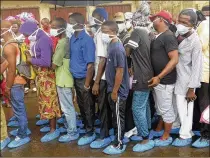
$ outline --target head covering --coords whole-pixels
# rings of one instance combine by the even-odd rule
[[[150,13],[150,8],[149,4],[145,1],[143,1],[140,6],[140,7],[134,14],[132,18],[132,23],[133,21],[134,25],[139,26],[148,26],[150,23],[149,17]]]
[[[123,12],[118,12],[114,15],[114,19],[112,20],[116,21],[120,21],[124,22],[125,21],[125,17]]]
[[[106,20],[108,20],[108,14],[106,10],[104,9],[106,8],[97,8],[94,10],[95,11],[93,12],[98,14]]]
[[[133,15],[133,13],[131,12],[126,12],[124,15],[126,20],[128,20],[132,19]]]
[[[187,9],[185,9],[181,11],[179,15],[185,15],[190,16],[190,23],[194,26],[196,26],[198,17],[197,18],[196,10],[191,8]]]
[[[158,13],[150,17],[151,22],[152,21],[158,16],[158,17],[162,17],[164,19],[170,24],[172,23],[172,15],[168,12],[164,10],[163,10]]]
[[[19,32],[23,34],[30,35],[38,29],[37,25],[38,24],[32,21],[26,21],[26,22],[22,24],[19,30]]]

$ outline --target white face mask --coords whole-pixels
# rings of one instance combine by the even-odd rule
[[[91,32],[94,34],[96,34],[97,30],[95,27],[91,27]]]
[[[25,38],[23,34],[22,34],[14,39],[18,40],[16,41],[20,41],[20,42],[25,40]]]
[[[55,37],[59,35],[65,31],[67,30],[63,28],[59,28],[61,29],[50,29],[50,35]],[[61,32],[57,32],[60,30],[63,30]]]
[[[73,27],[79,24],[79,25],[83,25],[83,26],[85,25],[77,23],[73,25],[71,24],[70,23],[68,27],[70,27],[68,28],[72,30],[73,28],[74,32],[76,31],[80,31],[84,30],[84,28],[82,29],[74,29]]]
[[[67,24],[66,33],[67,37],[70,38],[72,38],[70,37],[74,34],[75,30],[73,29],[73,25],[69,24]]]
[[[126,29],[130,29],[132,26],[132,25],[131,21],[126,21]]]
[[[89,18],[89,22],[90,26],[97,25],[102,25],[103,22],[91,16]],[[94,22],[97,21],[99,23]]]
[[[36,41],[36,36],[39,30],[39,28],[31,34],[28,38],[29,41],[34,42]]]
[[[118,32],[119,34],[123,32],[126,28],[126,27],[125,23],[120,23],[122,24],[118,24],[118,28],[119,28]]]
[[[101,37],[103,42],[106,44],[108,44],[113,40],[111,39],[118,38],[114,35],[110,35],[108,34],[102,33],[102,37]],[[110,36],[114,37],[112,38],[110,38]]]
[[[11,33],[13,38],[15,39],[17,37],[13,31],[12,30],[12,26],[9,28],[0,28],[2,29],[6,29],[8,30],[1,34],[1,36],[2,36],[7,33],[10,32]]]
[[[183,35],[189,32],[191,29],[190,27],[187,27],[181,24],[177,24],[176,26],[177,28],[177,32],[179,35]]]

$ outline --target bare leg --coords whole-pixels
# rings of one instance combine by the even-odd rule
[[[170,133],[172,126],[173,123],[165,123],[164,121],[164,133],[162,137],[163,140],[167,140],[169,138],[170,134]]]
[[[50,132],[54,132],[56,129],[56,118],[51,119],[49,120],[50,126]]]
[[[159,132],[159,131],[163,130],[164,126],[164,123],[162,118],[160,118],[159,122],[155,130],[155,131]]]

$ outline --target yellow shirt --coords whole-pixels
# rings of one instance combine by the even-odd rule
[[[210,46],[209,37],[209,17],[206,17],[206,20],[202,22],[201,23],[198,28],[197,30],[200,40],[202,44],[203,60],[203,65],[202,78],[202,82],[209,83],[209,44]]]

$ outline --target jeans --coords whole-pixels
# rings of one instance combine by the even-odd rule
[[[18,121],[19,125],[18,133],[17,136],[21,138],[23,138],[27,137],[28,119],[27,121],[26,110],[24,100],[24,85],[16,84],[17,85],[13,85],[11,89],[11,102],[14,114]]]
[[[74,81],[75,90],[76,90],[78,106],[79,106],[81,115],[84,122],[85,127],[87,132],[87,135],[92,135],[94,131],[94,108],[93,96],[91,90],[92,89],[86,90],[84,89],[85,79],[86,78],[78,79],[75,78]]]
[[[149,135],[149,129],[151,126],[151,114],[150,107],[149,102],[150,104],[149,97],[150,92],[148,91],[142,92],[144,91],[135,91],[133,95],[133,102],[132,106],[133,114],[134,121],[138,131],[138,134],[142,136],[144,140],[145,139],[148,139]]]
[[[65,116],[67,123],[67,133],[71,135],[73,135],[77,134],[76,117],[75,107],[74,107],[72,99],[72,89],[67,87],[61,87],[57,86],[57,90],[58,94],[61,107],[61,109],[63,112]]]

